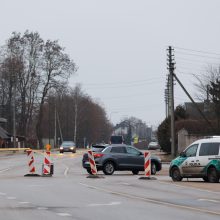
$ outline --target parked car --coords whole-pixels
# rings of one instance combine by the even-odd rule
[[[136,175],[140,172],[138,171],[144,171],[144,157],[143,153],[136,148],[132,146],[126,145],[108,145],[103,151],[94,153],[94,155],[96,166],[98,171],[101,170],[107,175],[111,175],[116,171],[126,171],[124,170],[132,171],[133,174]],[[151,158],[151,174],[155,176],[156,172],[161,170],[162,166],[160,158],[157,157],[152,155]],[[87,172],[91,174],[90,164],[89,163],[88,158],[88,154],[84,154],[83,157],[82,161],[82,165],[87,171]]]
[[[59,151],[60,149],[60,153],[69,152],[76,153],[76,146],[74,142],[72,141],[63,141],[61,145],[60,146]]]
[[[171,162],[169,170],[169,174],[173,181],[180,181],[184,178],[203,178],[204,181],[212,182],[219,182],[220,174],[220,137],[213,138],[201,139],[196,141],[186,148],[180,155],[180,156],[173,160]]]
[[[159,144],[157,143],[159,142],[153,141],[149,143],[148,148],[150,150],[156,150],[161,148]]]

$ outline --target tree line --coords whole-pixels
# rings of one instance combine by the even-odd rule
[[[12,134],[14,123],[16,127],[16,134],[25,137],[27,145],[33,145],[43,147],[43,138],[49,138],[54,137],[55,132],[59,138],[73,140],[74,136],[80,146],[83,141],[86,137],[87,142],[107,141],[112,129],[112,126],[108,119],[104,108],[81,90],[80,85],[73,88],[69,85],[69,78],[74,75],[78,68],[74,62],[61,46],[57,40],[48,40],[44,41],[40,36],[38,32],[31,32],[27,30],[24,34],[14,32],[12,35],[0,49],[0,116],[7,119],[6,130]],[[13,123],[13,111],[15,111],[15,120]],[[58,125],[55,129],[56,124]]]

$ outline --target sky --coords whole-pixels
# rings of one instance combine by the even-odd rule
[[[164,93],[168,71],[167,66],[167,47],[173,45],[176,65],[175,73],[192,96],[194,97],[197,91],[194,85],[197,79],[191,74],[199,76],[211,66],[217,66],[220,62],[220,0],[112,0],[4,0],[0,0],[1,9],[0,18],[0,45],[4,44],[13,31],[24,33],[27,29],[31,31],[37,31],[43,39],[57,40],[78,66],[78,71],[70,80],[70,86],[80,84],[83,91],[105,108],[109,119],[115,124],[120,122],[123,118],[132,116],[141,119],[149,125],[158,126],[165,117],[165,108]],[[176,106],[189,100],[176,81],[174,90]]]

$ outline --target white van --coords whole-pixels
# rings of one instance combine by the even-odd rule
[[[220,136],[215,136],[210,138],[197,140],[189,146],[181,153],[179,157],[171,161],[169,172],[170,177],[175,181],[180,181],[184,178],[201,178],[205,181],[214,183],[219,182],[220,174]]]

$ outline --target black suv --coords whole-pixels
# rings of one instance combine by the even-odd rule
[[[111,175],[116,171],[123,171],[127,170],[132,171],[133,174],[136,175],[140,172],[138,171],[144,171],[144,157],[143,153],[134,147],[133,146],[125,145],[109,145],[109,146],[105,148],[102,152],[95,152],[94,155],[95,160],[97,169],[98,171],[101,170],[107,175]],[[151,156],[151,174],[155,176],[156,172],[161,170],[162,166],[160,158],[159,158],[155,156]],[[87,172],[91,174],[90,164],[89,163],[88,159],[88,155],[87,153],[83,155],[82,163],[83,167],[87,170]]]

